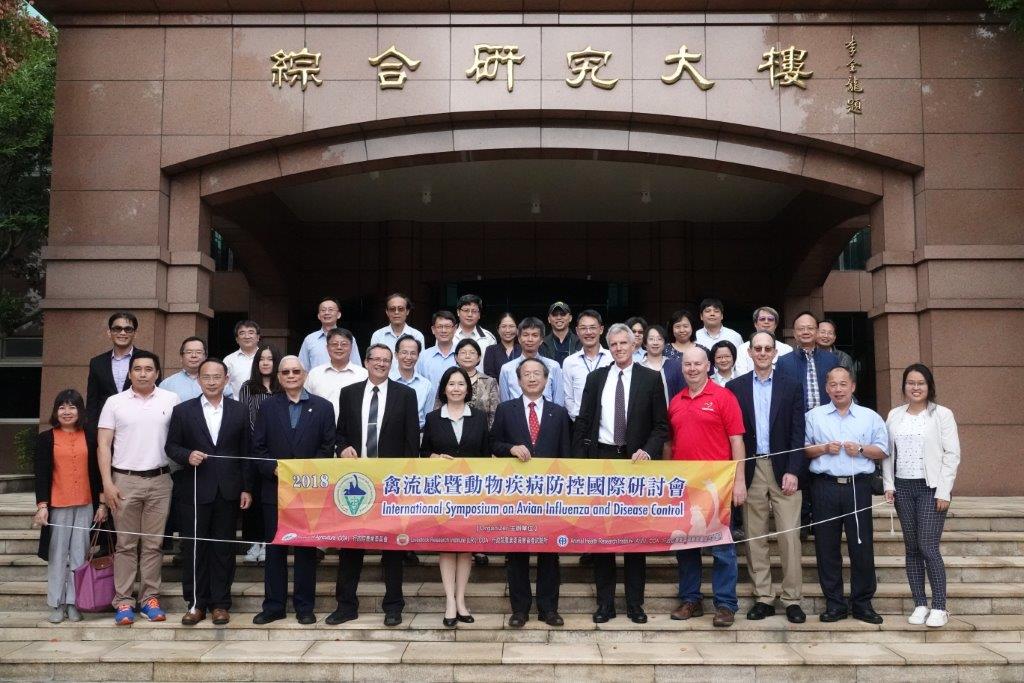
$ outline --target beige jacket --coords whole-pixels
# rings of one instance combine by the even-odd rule
[[[925,481],[928,486],[936,489],[935,498],[949,501],[960,460],[960,447],[956,423],[951,410],[930,402],[925,412],[928,422],[924,436],[924,453]],[[886,458],[882,463],[884,490],[889,491],[894,490],[894,465],[897,454],[893,437],[895,430],[907,413],[908,404],[891,409],[886,422],[889,438],[889,451],[892,457]]]

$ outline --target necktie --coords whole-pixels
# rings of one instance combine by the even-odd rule
[[[807,397],[807,409],[809,410],[820,406],[820,396],[817,376],[816,371],[816,365],[812,351],[810,352],[804,351],[807,362],[807,375],[806,379]]]
[[[377,420],[379,405],[379,387],[373,386],[372,393],[368,414],[366,445],[366,457],[375,459],[378,455],[378,429]]]
[[[626,437],[626,412],[625,407],[626,403],[623,379],[624,371],[620,370],[615,391],[614,421],[613,430],[613,436],[616,446],[621,446],[625,445]]]
[[[531,402],[528,404],[529,410],[529,418],[528,418],[531,443],[536,445],[539,434],[539,428],[540,430],[539,422],[535,408],[536,406],[535,402]]]

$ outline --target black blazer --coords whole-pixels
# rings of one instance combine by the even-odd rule
[[[36,502],[50,502],[54,464],[54,445],[53,428],[38,434],[34,465]],[[87,457],[90,490],[94,507],[98,504],[102,486],[102,481],[98,466],[96,432],[91,428],[86,430]],[[48,556],[51,530],[48,525],[41,528],[37,556],[48,562]]]
[[[212,440],[204,418],[200,397],[182,402],[173,408],[165,448],[167,456],[185,468],[185,474],[179,483],[183,488],[180,495],[191,502],[193,494],[193,481],[196,485],[196,502],[202,504],[213,503],[219,490],[223,499],[237,501],[243,491],[252,493],[253,487],[253,473],[246,460],[215,457],[209,458],[199,465],[195,475],[190,471],[194,468],[188,463],[189,454],[194,450],[213,455],[236,456],[249,456],[249,417],[247,407],[230,398],[222,398],[222,420],[216,445]]]
[[[493,453],[498,456],[511,456],[511,447],[518,445],[526,446],[533,457],[571,457],[572,426],[566,408],[548,400],[544,401],[537,443],[532,445],[522,397],[500,403],[497,407],[491,431]]]
[[[668,433],[667,408],[665,400],[664,387],[660,373],[634,363],[627,403],[626,447],[625,457],[630,457],[639,449],[646,451],[652,459],[660,459]],[[588,375],[585,385],[579,414],[574,425],[572,451],[578,457],[598,457],[597,451],[601,409],[601,395],[610,370],[617,367],[613,364],[593,371]]]
[[[805,439],[805,421],[803,385],[791,377],[775,372],[772,381],[772,394],[769,413],[769,448],[772,453],[794,449],[800,449],[793,452],[772,456],[771,460],[777,483],[781,486],[783,475],[787,473],[801,477],[805,473],[808,461],[802,449]],[[736,396],[742,412],[745,431],[743,438],[748,457],[756,454],[756,430],[753,393],[753,370],[729,382],[725,386]],[[747,460],[745,464],[745,477],[747,485],[751,483],[755,467],[756,460]]]
[[[472,408],[470,415],[464,417],[462,438],[461,442],[456,440],[451,421],[442,417],[440,409],[430,412],[426,417],[420,451],[421,456],[428,457],[433,453],[447,454],[457,457],[488,457],[492,454],[486,414],[482,411]]]
[[[378,457],[419,457],[419,412],[416,391],[409,387],[388,379],[383,421],[378,430]],[[351,446],[357,451],[361,451],[364,426],[362,422],[362,401],[368,379],[342,388],[339,397],[339,413],[336,425],[336,454]]]
[[[304,405],[295,429],[291,428],[289,413],[289,400],[286,393],[282,392],[271,396],[262,403],[256,417],[251,447],[251,456],[257,458],[290,459],[321,458],[333,458],[335,431],[333,406],[330,401],[311,394]],[[277,505],[277,490],[276,463],[272,459],[251,461],[254,472],[262,479],[261,495],[263,504]]]
[[[128,389],[130,385],[130,375],[126,375],[125,381],[122,387],[115,386],[111,365],[112,349],[108,349],[104,352],[93,357],[89,363],[86,398],[86,414],[89,420],[89,424],[95,428],[98,423],[101,412],[107,398]],[[135,347],[132,356],[137,351],[143,350]],[[129,358],[129,367],[132,362]]]

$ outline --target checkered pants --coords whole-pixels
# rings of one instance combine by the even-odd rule
[[[929,488],[923,479],[897,479],[895,481],[895,506],[901,523],[906,553],[906,571],[915,606],[927,606],[924,582],[926,569],[931,591],[933,609],[946,610],[946,574],[940,551],[940,541],[947,512],[937,512],[933,488]]]

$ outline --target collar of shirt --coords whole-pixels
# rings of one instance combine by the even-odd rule
[[[695,400],[700,397],[714,392],[714,387],[718,386],[709,378],[699,392],[694,395],[688,385],[686,387],[680,394],[683,398]]]
[[[856,403],[852,401],[847,409],[847,413],[851,415],[858,414],[863,408]],[[831,414],[839,414],[839,409],[831,400],[825,407],[825,412]]]
[[[122,361],[127,359],[133,355],[134,351],[134,347],[132,346],[122,355],[118,355],[116,348],[112,349],[111,356],[112,360],[117,361]]]
[[[219,411],[223,409],[224,401],[224,395],[221,396],[221,400],[219,404],[215,406],[209,401],[205,394],[200,395],[200,403],[203,408],[215,411]]]
[[[288,397],[286,393],[284,394],[289,403],[293,404],[297,404],[309,400],[310,394],[303,388],[300,395],[298,401],[292,401],[290,397]]]
[[[755,371],[752,371],[752,377],[754,382],[763,386],[767,386],[772,385],[773,381],[774,369],[765,380],[759,378]]]
[[[434,346],[427,350],[433,353],[433,357],[440,357],[446,359],[453,355],[455,348],[455,344],[452,344],[450,351],[446,354],[442,352],[442,351],[438,345]]]
[[[156,396],[159,387],[154,387],[152,391],[147,395],[139,394],[135,389],[133,385],[127,390],[130,392],[133,399],[137,399],[145,402],[150,400]]]
[[[430,382],[425,377],[418,373],[414,372],[413,376],[408,379],[404,378],[400,373],[397,377],[390,377],[390,379],[407,386],[413,386],[421,382]]]
[[[353,364],[350,362],[344,368],[340,369],[335,368],[332,364],[327,364],[324,370],[325,373],[348,374],[352,374],[357,371],[353,368]]]
[[[457,420],[453,419],[450,415],[447,403],[441,405],[440,412],[440,417],[451,420],[453,422],[461,421],[464,418],[472,414],[471,408],[469,404],[465,404],[462,416]]]
[[[543,410],[544,399],[543,395],[534,400],[529,399],[524,393],[521,397],[524,407],[527,412],[529,411],[529,405],[531,402],[535,403],[535,408],[539,414]]]
[[[616,364],[613,363],[610,367],[609,376],[618,378],[618,372],[620,371],[624,373],[624,378],[631,378],[632,370],[637,363],[631,361],[629,365],[625,368],[621,368]]]

